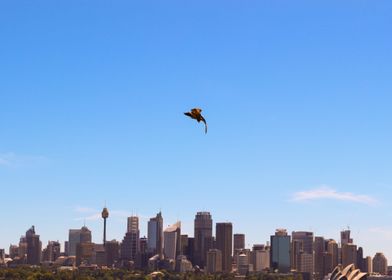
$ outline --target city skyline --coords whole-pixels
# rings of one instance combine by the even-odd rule
[[[200,211],[210,211],[214,222],[232,222],[234,233],[246,233],[246,243],[265,243],[276,228],[309,232],[339,240],[339,232],[350,226],[355,243],[364,246],[364,254],[373,256],[380,250],[392,261],[392,205],[389,201],[392,194],[392,96],[391,69],[392,61],[392,2],[388,0],[274,1],[195,1],[133,2],[121,0],[115,2],[70,0],[66,2],[42,1],[0,1],[0,8],[0,167],[1,214],[0,247],[6,249],[34,224],[44,243],[51,239],[65,241],[69,228],[80,228],[85,223],[92,230],[94,242],[103,242],[101,210],[106,205],[111,212],[107,222],[107,240],[123,240],[126,229],[126,218],[133,213],[140,216],[140,236],[147,235],[147,220],[162,210],[165,228],[180,219],[182,232],[193,235],[194,215]],[[208,123],[208,134],[204,133],[203,125],[189,119],[183,113],[200,106]]]

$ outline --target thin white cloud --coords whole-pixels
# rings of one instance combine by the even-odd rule
[[[322,186],[317,188],[304,191],[297,192],[293,194],[292,200],[297,202],[317,200],[323,199],[327,199],[343,201],[359,203],[370,205],[374,205],[378,203],[378,202],[375,198],[368,195],[356,194],[349,192],[340,192],[330,187],[326,186]]]

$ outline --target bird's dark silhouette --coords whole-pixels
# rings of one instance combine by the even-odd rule
[[[194,108],[189,112],[183,113],[187,116],[193,119],[197,120],[197,122],[198,122],[202,121],[205,125],[205,133],[207,133],[207,124],[205,118],[201,115],[202,109],[198,108]]]

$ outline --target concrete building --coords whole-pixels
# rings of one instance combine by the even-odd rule
[[[91,231],[85,226],[84,226],[80,229],[70,229],[69,232],[68,247],[69,245],[68,252],[69,256],[76,256],[76,252],[77,244],[82,243],[91,243],[92,239],[91,235]]]
[[[121,259],[128,261],[135,261],[138,254],[140,250],[140,245],[139,241],[140,237],[139,222],[139,218],[135,216],[130,216],[132,217],[128,217],[127,231],[125,235],[121,244]]]
[[[241,234],[237,233],[238,234],[234,234],[234,251],[236,250],[240,250],[245,249],[245,234]]]
[[[160,211],[156,216],[156,217],[150,219],[148,223],[148,252],[151,254],[155,255],[155,254],[159,256],[159,259],[163,259],[163,219],[162,214]]]
[[[207,263],[206,268],[207,266],[207,272],[212,274],[214,273],[218,273],[223,271],[222,268],[222,253],[220,250],[216,249],[210,249],[207,254]]]
[[[348,243],[344,243],[343,245],[342,243],[342,248],[341,253],[342,251],[342,264],[345,268],[346,267],[352,264],[357,265],[356,263],[357,259],[357,246],[354,244]]]
[[[26,233],[27,253],[27,264],[34,265],[39,265],[41,262],[41,260],[42,244],[40,240],[40,236],[35,233],[35,228],[33,225]]]
[[[342,231],[341,232],[341,246],[345,245],[346,244],[351,244],[353,243],[353,239],[351,237],[351,231],[349,230],[344,230]]]
[[[260,272],[268,270],[270,265],[270,254],[269,247],[267,246],[254,244],[251,255],[251,263],[253,266],[253,270],[256,272]]]
[[[320,280],[324,278],[325,274],[325,256],[326,250],[325,241],[323,237],[316,237],[315,236],[313,250],[314,248],[314,275],[316,280]]]
[[[286,273],[290,272],[290,241],[291,237],[287,234],[287,230],[283,229],[276,229],[275,235],[271,236],[271,240],[270,259],[271,263],[270,266],[272,270],[277,271],[281,273]]]
[[[386,258],[383,253],[378,252],[375,256],[374,256],[372,264],[373,268],[373,273],[378,273],[382,275],[387,275],[388,269],[388,263]]]
[[[313,232],[298,231],[292,233],[292,242],[293,246],[291,254],[291,268],[299,272],[306,272],[313,276],[314,270],[314,237]]]
[[[332,239],[331,238],[328,242],[327,247],[327,252],[330,254],[331,258],[331,264],[332,268],[336,268],[339,263],[339,252],[338,245],[336,241]]]
[[[171,226],[165,229],[164,234],[164,254],[165,258],[169,259],[176,260],[177,254],[180,250],[181,249],[177,247],[180,243],[181,229],[181,224],[178,220],[178,222]]]
[[[233,228],[232,223],[216,223],[216,249],[220,250],[222,253],[222,270],[225,272],[231,272],[232,268],[232,264],[233,242]]]
[[[61,253],[61,247],[59,242],[57,241],[48,241],[48,245],[47,246],[43,251],[42,253],[43,257],[43,261],[50,262],[55,262],[60,255]]]
[[[364,258],[364,272],[371,273],[373,273],[373,266],[372,257],[370,256],[368,256]]]
[[[115,240],[111,240],[113,241],[106,241],[106,244],[104,245],[106,258],[106,265],[109,267],[111,267],[116,264],[119,260],[120,254],[119,256],[120,251],[120,247],[118,242]]]
[[[193,261],[194,265],[198,265],[202,268],[204,268],[206,264],[207,252],[211,249],[213,244],[212,229],[212,223],[213,223],[211,215],[209,212],[198,212],[195,217],[194,224],[194,252]]]

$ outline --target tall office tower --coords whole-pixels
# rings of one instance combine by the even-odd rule
[[[39,265],[41,261],[41,255],[42,245],[39,238],[39,235],[36,234],[34,226],[33,226],[26,232],[27,252],[27,264],[34,265]]]
[[[9,248],[9,257],[12,259],[17,258],[15,257],[19,256],[19,247],[17,245],[13,245],[11,244]]]
[[[357,246],[353,244],[349,243],[344,243],[346,244],[342,244],[342,263],[343,267],[345,267],[351,264],[355,264],[356,267],[357,263],[356,265],[357,257]]]
[[[68,248],[68,252],[69,256],[76,256],[76,252],[77,244],[82,243],[91,243],[92,238],[91,237],[91,231],[86,227],[84,226],[80,229],[70,229],[69,231]]]
[[[324,269],[325,261],[325,251],[326,253],[325,246],[325,241],[323,237],[315,237],[314,242],[314,265],[315,279],[322,279],[325,275],[324,276],[325,267]]]
[[[343,230],[345,231],[341,231],[341,246],[343,247],[344,244],[351,244],[353,243],[353,239],[350,237],[351,233],[351,231],[349,230]]]
[[[0,263],[4,262],[5,256],[5,249],[0,249]]]
[[[223,271],[222,264],[222,259],[223,259],[221,250],[215,249],[210,249],[207,254],[207,258],[206,263],[207,272],[212,274],[215,273],[221,272]]]
[[[82,264],[91,264],[94,253],[95,249],[94,251],[95,244],[90,242],[81,242],[76,244],[76,265],[79,266]]]
[[[180,244],[181,242],[181,246],[180,255],[188,256],[187,257],[188,261],[189,260],[188,253],[188,248],[189,242],[188,235],[184,234],[186,235],[181,235],[180,237],[181,241]]]
[[[102,212],[101,215],[104,221],[103,238],[103,244],[105,247],[106,241],[106,221],[109,216],[108,208],[104,207]]]
[[[327,275],[333,271],[335,267],[332,266],[332,253],[331,255],[328,251],[324,252],[323,261],[323,270],[322,275],[326,276]]]
[[[111,240],[113,241],[106,241],[105,249],[106,259],[106,265],[109,267],[113,266],[119,259],[119,254],[120,248],[119,243],[115,240]]]
[[[213,223],[211,215],[209,212],[198,212],[195,217],[194,224],[194,255],[193,257],[194,265],[197,265],[203,269],[206,264],[206,259],[208,250],[212,248],[213,239],[212,234],[212,225]]]
[[[188,239],[187,254],[185,254],[189,257],[188,258],[192,263],[192,265],[194,261],[195,249],[195,238],[193,237],[188,237]]]
[[[121,259],[131,261],[129,260],[135,261],[137,255],[140,249],[140,245],[139,240],[140,236],[139,223],[139,218],[135,216],[131,216],[133,217],[128,217],[127,231],[121,244]]]
[[[136,266],[137,268],[142,270],[146,268],[148,264],[149,255],[148,252],[148,241],[146,237],[143,237],[139,239],[139,248],[140,246],[139,252],[136,257]]]
[[[275,235],[271,236],[270,262],[271,262],[270,266],[273,270],[277,270],[281,273],[288,273],[290,270],[290,241],[291,237],[287,233],[287,229],[277,229]]]
[[[387,260],[383,253],[378,252],[374,257],[372,262],[373,270],[374,273],[378,273],[382,275],[387,275],[388,269],[388,265]]]
[[[25,236],[22,236],[20,239],[18,249],[19,247],[18,253],[20,258],[26,258],[27,254],[27,241]]]
[[[332,239],[331,238],[328,242],[327,248],[327,252],[330,254],[331,258],[331,264],[332,268],[335,268],[339,263],[339,250],[338,245],[336,241]]]
[[[245,234],[234,234],[234,251],[238,249],[244,249],[245,247]]]
[[[61,251],[60,250],[60,243],[57,241],[48,241],[48,245],[47,246],[43,251],[43,261],[51,262],[55,262],[60,255]]]
[[[216,223],[216,249],[220,250],[222,253],[222,270],[225,272],[231,272],[232,268],[233,236],[233,228],[232,223]]]
[[[362,271],[364,271],[364,263],[363,252],[363,248],[361,247],[360,246],[357,250],[357,254],[356,267]]]
[[[291,259],[292,259],[292,268],[300,272],[306,272],[312,275],[314,271],[314,250],[313,246],[314,240],[313,232],[305,232],[302,231],[298,232],[292,232],[292,239],[293,247]]]
[[[364,271],[362,272],[373,273],[373,267],[372,258],[371,256],[367,256],[364,260]]]
[[[180,250],[178,247],[180,244],[180,235],[181,223],[178,221],[177,223],[165,229],[164,234],[164,255],[166,259],[176,260],[177,254]]]
[[[127,232],[134,232],[139,231],[139,217],[135,216],[130,216],[132,217],[128,217],[127,222]]]
[[[253,264],[253,270],[256,272],[261,272],[261,271],[269,269],[270,263],[270,252],[268,247],[261,244],[254,244],[253,247],[251,257],[251,264]]]
[[[159,212],[156,216],[156,217],[150,219],[148,223],[148,249],[149,253],[156,254],[158,255],[160,259],[163,259],[163,218],[161,212]]]
[[[69,242],[68,241],[64,241],[64,254],[65,256],[69,256],[69,250],[68,252],[69,248]]]

